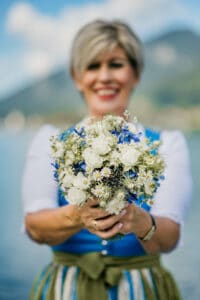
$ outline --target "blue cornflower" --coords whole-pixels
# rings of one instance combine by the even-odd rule
[[[85,132],[84,127],[82,127],[78,130],[77,128],[74,128],[74,132],[78,135],[83,138],[86,136]]]
[[[86,165],[84,161],[80,162],[78,162],[78,163],[74,165],[75,170],[78,171],[85,172],[86,170]]]
[[[60,141],[66,141],[66,140],[69,136],[74,130],[74,127],[71,127],[61,133],[59,137]]]
[[[57,170],[58,170],[60,166],[56,161],[55,163],[51,163],[52,166]]]
[[[125,176],[131,178],[132,179],[137,177],[138,176],[137,172],[132,171],[134,170],[130,170],[126,172],[125,171]]]

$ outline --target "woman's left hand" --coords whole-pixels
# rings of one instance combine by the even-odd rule
[[[121,223],[123,224],[121,228],[120,233],[125,234],[132,233],[136,234],[136,236],[140,237],[144,236],[147,231],[151,228],[151,218],[149,214],[143,209],[142,208],[137,206],[134,204],[129,204],[126,208],[126,213],[120,220]]]

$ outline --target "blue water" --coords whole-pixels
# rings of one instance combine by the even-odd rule
[[[1,203],[0,216],[0,300],[27,300],[32,281],[38,270],[50,260],[51,254],[48,247],[39,245],[32,242],[23,234],[20,231],[22,224],[21,185],[21,176],[25,160],[25,155],[29,143],[34,133],[25,131],[18,134],[13,134],[2,131],[0,134],[0,199]],[[200,148],[200,134],[194,134],[187,137],[192,159],[192,168],[194,180],[194,189],[193,200],[184,229],[184,246],[170,254],[163,255],[163,263],[172,271],[175,276],[185,300],[196,300],[200,299],[200,287],[199,283],[200,275],[200,240],[199,236],[200,230],[199,214],[200,208],[200,171],[200,162],[199,158]]]

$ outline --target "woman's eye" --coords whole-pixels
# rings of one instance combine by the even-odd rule
[[[110,65],[110,67],[115,68],[121,68],[125,65],[123,63],[119,62],[112,62],[108,65]]]
[[[87,70],[95,70],[99,68],[100,66],[100,64],[98,63],[94,63],[90,64],[87,68]]]

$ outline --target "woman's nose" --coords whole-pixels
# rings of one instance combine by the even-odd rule
[[[111,70],[107,67],[109,66],[103,65],[99,70],[98,74],[98,78],[99,80],[105,82],[106,80],[106,82],[111,80],[112,78]]]

